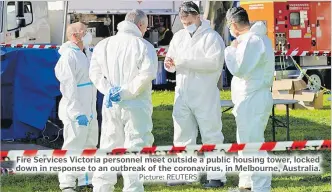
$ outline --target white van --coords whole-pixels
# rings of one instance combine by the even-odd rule
[[[64,1],[55,1],[51,2],[43,1],[0,1],[0,11],[1,15],[0,19],[0,43],[11,44],[61,44],[64,22],[63,24],[64,5]],[[183,27],[175,14],[181,2],[179,1],[144,1],[140,2],[136,1],[98,1],[100,2],[88,1],[69,1],[69,5],[67,19],[68,23],[74,22],[76,18],[92,18],[87,21],[90,29],[93,33],[95,42],[94,44],[104,38],[104,34],[113,35],[116,31],[116,26],[119,21],[124,19],[126,12],[132,9],[140,9],[145,11],[149,15],[149,23],[152,27],[154,21],[163,18],[167,18],[168,25],[172,27],[174,33]],[[105,32],[105,29],[110,30]]]
[[[0,1],[0,13],[2,14],[0,18],[0,43],[23,44],[48,43],[50,43],[50,33],[51,35],[49,20],[48,22],[48,18],[47,1]]]

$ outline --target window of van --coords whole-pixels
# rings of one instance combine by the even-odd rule
[[[7,30],[10,31],[16,29],[17,29],[16,16],[16,3],[15,1],[11,1],[7,3]],[[25,1],[24,4],[24,17],[26,20],[26,25],[28,25],[32,24],[33,20],[33,13],[32,6],[31,2],[27,1]]]
[[[24,4],[24,16],[26,20],[26,25],[28,25],[32,24],[33,20],[33,17],[32,6],[31,2],[25,1]]]
[[[7,29],[8,31],[13,30],[17,28],[16,17],[16,8],[15,1],[11,1],[7,3]]]

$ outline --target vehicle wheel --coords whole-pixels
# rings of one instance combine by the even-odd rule
[[[321,73],[318,71],[312,70],[314,71],[308,71],[308,75],[310,80],[309,81],[306,77],[305,80],[307,84],[307,88],[311,91],[316,91],[316,92],[320,90],[320,89],[323,84],[323,79]]]

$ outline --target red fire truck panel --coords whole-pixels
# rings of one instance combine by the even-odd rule
[[[240,2],[242,7],[246,9],[249,15],[249,19],[252,21],[268,21],[266,22],[268,29],[268,34],[275,46],[275,51],[290,51],[294,50],[305,51],[327,51],[331,50],[331,2],[301,1],[270,2],[269,2]],[[274,21],[269,20],[273,17]]]
[[[312,18],[316,25],[316,33],[315,33],[317,41],[316,49],[319,50],[331,50],[331,3],[329,2],[312,2],[316,9],[316,17]]]

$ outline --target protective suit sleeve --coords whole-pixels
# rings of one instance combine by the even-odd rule
[[[140,66],[138,75],[131,81],[126,84],[122,85],[120,95],[122,100],[129,100],[134,98],[141,94],[147,87],[157,75],[158,63],[158,58],[155,50],[151,45],[151,48],[146,48],[144,51]]]
[[[83,114],[83,104],[79,102],[78,95],[76,75],[77,71],[76,70],[76,66],[78,61],[76,60],[73,52],[72,51],[68,51],[62,55],[57,64],[55,68],[55,74],[60,83],[60,90],[62,94],[62,96],[66,98],[69,102],[68,103],[67,113],[69,117],[72,121],[75,121],[78,116],[81,115],[85,115],[87,114]]]
[[[233,75],[240,78],[246,78],[256,66],[261,58],[261,57],[264,52],[264,44],[262,40],[258,37],[256,36],[252,36],[247,39],[248,40],[243,40],[242,42],[238,44],[237,48],[230,46],[225,49],[225,59],[227,67],[232,75]]]
[[[105,95],[108,95],[110,90],[111,86],[110,82],[106,79],[104,74],[102,73],[107,71],[103,70],[102,69],[102,65],[107,65],[106,62],[108,62],[104,58],[106,51],[104,51],[103,46],[97,44],[97,46],[95,47],[91,57],[91,59],[89,71],[89,77],[93,84],[95,85],[99,92],[100,92]],[[107,46],[107,44],[103,45],[106,46]],[[101,63],[101,62],[105,62],[106,63]]]
[[[219,71],[223,68],[224,60],[224,55],[225,45],[223,40],[220,36],[220,35],[215,33],[209,37],[208,38],[204,48],[205,50],[206,48],[205,55],[199,56],[201,55],[192,55],[193,58],[180,58],[175,61],[177,67],[185,68],[193,70],[198,72],[207,73]]]
[[[166,57],[169,57],[173,59],[174,61],[174,59],[176,56],[175,44],[174,46],[176,39],[176,33],[173,38],[170,42],[170,44],[167,52]],[[164,65],[164,69],[169,72],[172,73],[173,73],[177,70],[175,69],[177,68],[173,67],[169,69],[166,68],[165,63]]]

